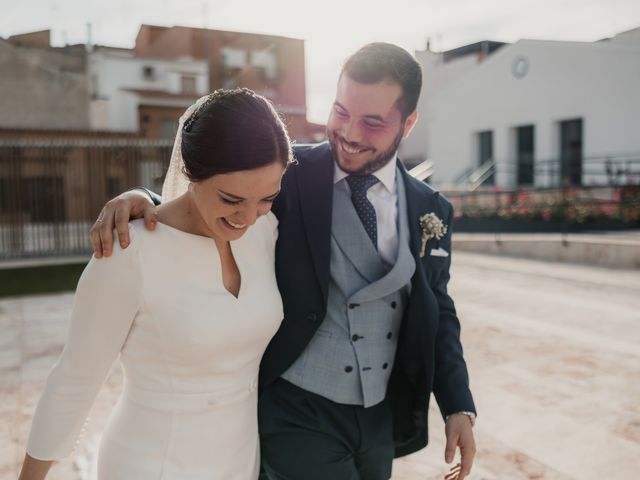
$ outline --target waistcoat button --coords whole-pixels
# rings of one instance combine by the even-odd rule
[[[344,370],[346,373],[350,373],[353,369],[353,367],[351,366],[346,366]]]
[[[382,367],[383,369],[387,369],[388,367],[388,363],[385,362]]]
[[[391,304],[391,306],[394,310],[397,306],[397,302],[396,301],[392,301]]]

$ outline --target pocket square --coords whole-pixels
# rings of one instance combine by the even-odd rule
[[[441,248],[436,248],[438,249],[431,249],[430,254],[431,256],[444,257],[448,257],[449,255],[449,253],[445,250]]]

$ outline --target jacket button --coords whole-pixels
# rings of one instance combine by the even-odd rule
[[[387,369],[388,367],[388,363],[385,362],[382,367],[383,369]]]
[[[396,309],[397,305],[397,302],[396,301],[392,301],[391,303],[391,307],[394,309]]]
[[[306,317],[310,322],[315,323],[317,320],[317,315],[314,313],[308,313]]]
[[[350,373],[353,369],[353,367],[351,366],[346,366],[344,370],[346,373]]]
[[[353,309],[357,307],[358,306],[360,305],[356,303],[352,303],[348,305],[349,309]]]
[[[352,341],[355,342],[360,338],[357,334],[354,334],[351,338]]]
[[[392,332],[388,332],[386,337],[388,338],[386,339],[391,339],[392,337]]]

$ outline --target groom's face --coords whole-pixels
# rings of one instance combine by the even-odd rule
[[[337,161],[343,170],[350,173],[365,174],[373,172],[383,167],[393,158],[401,140],[408,135],[417,117],[416,111],[404,119],[397,105],[402,93],[402,87],[397,83],[388,81],[372,84],[359,83],[343,74],[338,82],[336,98],[327,125],[327,134]]]

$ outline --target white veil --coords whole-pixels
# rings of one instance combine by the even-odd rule
[[[193,112],[209,98],[209,94],[197,100],[194,104],[190,106],[180,118],[177,132],[173,148],[170,162],[162,189],[162,203],[166,202],[176,198],[186,192],[188,188],[189,181],[183,171],[184,163],[181,153],[181,147],[182,133],[184,122],[191,116]]]

